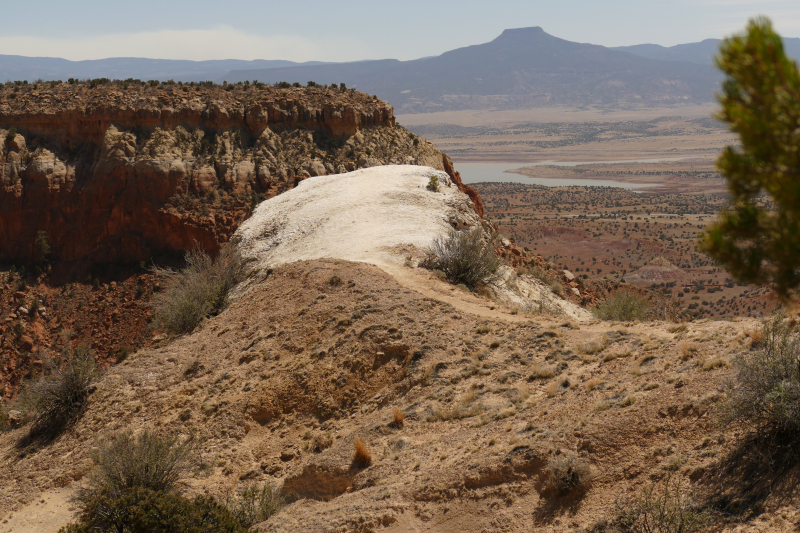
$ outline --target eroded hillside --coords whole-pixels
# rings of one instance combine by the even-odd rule
[[[712,410],[722,397],[732,355],[749,348],[753,322],[700,322],[687,325],[581,322],[555,317],[485,319],[407,289],[374,266],[335,260],[316,260],[279,267],[222,315],[209,320],[191,335],[138,352],[106,373],[76,426],[43,448],[14,447],[25,428],[2,435],[4,482],[0,512],[11,519],[6,528],[34,523],[38,501],[58,502],[86,476],[92,466],[89,456],[95,437],[125,428],[153,428],[173,432],[195,431],[204,438],[200,466],[190,481],[190,492],[217,494],[257,481],[280,485],[293,502],[259,528],[264,531],[511,531],[587,529],[615,513],[615,501],[671,474],[710,498],[739,491],[736,477],[727,470],[743,429],[717,427]],[[592,481],[580,490],[563,496],[549,486],[548,464],[570,456],[588,466]],[[785,502],[768,500],[758,521],[775,519],[771,530],[790,530],[798,516]],[[369,468],[353,464],[354,437],[364,437],[374,460]],[[66,522],[70,515],[66,504],[52,504],[48,512]],[[404,421],[395,423],[394,409],[403,412]]]

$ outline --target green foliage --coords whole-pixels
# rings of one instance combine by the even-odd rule
[[[434,175],[429,176],[429,181],[426,188],[431,191],[436,192],[440,191],[439,190],[439,181],[438,176]]]
[[[7,143],[12,141],[15,137],[17,133],[17,131],[15,127],[11,127],[8,131],[6,135],[5,139]]]
[[[83,345],[64,351],[64,362],[56,361],[50,357],[44,357],[45,366],[44,375],[39,379],[28,384],[21,395],[20,406],[32,415],[34,421],[29,431],[29,438],[53,438],[82,413],[93,387],[93,383],[99,376],[94,357],[96,353],[87,346]]]
[[[738,355],[734,361],[736,372],[729,391],[728,399],[721,409],[722,421],[728,423],[739,420],[763,432],[778,432],[795,435],[800,431],[800,334],[791,327],[785,316],[779,314],[772,317],[764,322],[762,329],[763,338],[759,346],[751,352]]]
[[[592,311],[597,318],[604,320],[630,321],[633,320],[646,320],[650,306],[649,301],[645,298],[632,290],[623,288],[616,291],[603,302],[597,305]]]
[[[227,306],[229,293],[241,280],[244,272],[243,262],[237,248],[232,244],[225,245],[214,260],[206,253],[198,248],[186,254],[186,266],[179,271],[156,267],[152,269],[155,274],[167,277],[169,284],[167,290],[155,297],[155,322],[173,334],[189,333],[207,316],[217,314]]]
[[[49,256],[51,249],[46,231],[41,230],[37,232],[36,237],[35,244],[36,260],[41,263],[46,262]]]
[[[105,496],[119,498],[129,489],[143,488],[157,492],[169,492],[173,491],[192,465],[197,442],[193,437],[183,439],[174,435],[154,433],[146,430],[135,436],[130,429],[119,433],[108,439],[99,442],[97,448],[92,457],[97,466],[96,470],[90,476],[88,484],[79,490],[76,497],[78,501],[87,506],[93,499]]]
[[[695,533],[704,529],[713,522],[713,516],[700,508],[692,501],[691,494],[684,494],[677,477],[673,483],[669,475],[659,490],[655,485],[645,488],[638,496],[617,501],[617,514],[610,524],[602,522],[595,526],[592,531],[598,533]]]
[[[267,520],[279,511],[285,504],[285,500],[277,489],[266,482],[263,486],[253,485],[228,496],[225,506],[243,527],[249,528],[256,524]]]
[[[428,252],[428,256],[422,264],[424,268],[441,270],[448,281],[456,285],[463,284],[469,288],[474,288],[481,283],[488,283],[496,279],[498,270],[503,262],[497,255],[491,243],[484,240],[483,231],[479,225],[472,229],[460,231],[450,230],[446,236],[436,238]]]
[[[726,122],[739,137],[742,148],[728,146],[717,161],[718,170],[726,177],[732,197],[732,206],[724,210],[698,239],[700,249],[725,266],[737,280],[750,283],[770,284],[782,298],[800,285],[800,215],[800,155],[798,135],[800,124],[800,74],[796,63],[785,55],[782,41],[767,18],[758,18],[750,21],[744,34],[723,41],[716,63],[726,76],[719,100],[723,107],[716,117]],[[775,204],[774,210],[759,205],[762,195]]]
[[[136,487],[123,490],[119,493],[103,492],[86,501],[76,523],[65,526],[58,533],[245,533],[247,529],[241,526],[228,510],[209,496],[198,496],[191,500],[180,495],[161,492],[141,487]]]

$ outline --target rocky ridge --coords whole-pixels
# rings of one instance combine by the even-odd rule
[[[113,262],[146,260],[158,252],[187,250],[197,244],[211,252],[228,239],[257,203],[291,188],[307,177],[334,174],[385,164],[417,164],[447,171],[482,211],[478,195],[462,184],[449,159],[432,145],[395,124],[392,106],[371,96],[353,91],[325,87],[279,88],[246,84],[224,86],[126,83],[118,84],[40,84],[4,86],[0,92],[0,173],[0,261],[32,261],[37,259],[36,237],[43,231],[54,259]]]

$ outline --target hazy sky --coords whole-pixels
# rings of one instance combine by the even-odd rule
[[[27,0],[7,3],[3,6],[0,54],[62,57],[75,60],[125,56],[177,59],[272,59],[338,61],[385,58],[410,59],[439,54],[450,49],[491,41],[505,29],[540,25],[546,32],[568,40],[613,46],[646,43],[669,45],[722,37],[743,29],[748,18],[762,13],[771,17],[778,31],[786,37],[800,37],[800,0],[394,0],[231,0],[224,2],[201,0],[80,0]]]

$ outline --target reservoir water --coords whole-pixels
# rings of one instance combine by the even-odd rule
[[[617,161],[571,162],[546,161],[534,163],[523,163],[519,162],[511,163],[455,163],[455,169],[459,171],[465,184],[484,182],[508,182],[537,185],[552,187],[575,186],[618,187],[631,190],[657,186],[657,184],[628,183],[612,180],[604,180],[569,178],[568,179],[540,178],[529,177],[524,175],[506,172],[506,171],[528,166],[574,166],[592,164],[634,163],[647,163],[680,160],[685,158],[659,158],[657,159],[648,159]]]

